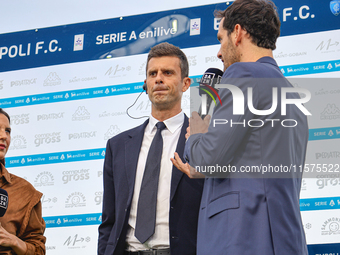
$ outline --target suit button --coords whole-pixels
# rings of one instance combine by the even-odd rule
[[[128,209],[125,209],[125,213],[127,210]]]
[[[175,239],[179,237],[173,236],[170,238]]]
[[[173,205],[172,207],[171,205],[171,209],[174,209]]]
[[[119,239],[120,238],[117,238],[117,242]]]

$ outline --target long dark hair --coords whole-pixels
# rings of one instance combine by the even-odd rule
[[[10,117],[7,112],[5,112],[1,107],[0,110],[0,114],[2,114],[6,116],[8,119],[10,123]],[[1,159],[3,160],[0,160],[0,164],[1,162],[5,167],[5,159]]]

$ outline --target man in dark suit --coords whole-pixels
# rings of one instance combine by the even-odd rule
[[[195,112],[190,120],[190,135],[185,148],[189,164],[206,177],[202,198],[198,229],[197,255],[217,254],[222,255],[247,254],[258,255],[308,255],[306,242],[300,214],[299,201],[302,173],[300,165],[303,169],[308,138],[307,118],[300,108],[293,104],[281,106],[281,92],[294,90],[282,74],[273,57],[272,51],[280,31],[280,22],[273,3],[265,0],[237,0],[224,11],[217,12],[216,16],[221,19],[217,36],[221,44],[218,54],[224,65],[224,73],[220,84],[234,85],[234,87],[220,88],[219,93],[222,102],[215,107],[209,127]],[[176,154],[175,165],[189,175],[195,174],[188,165],[183,163]],[[287,93],[288,98],[297,102],[302,101],[297,93]],[[276,88],[278,92],[276,104],[273,98]],[[240,101],[244,94],[244,102],[238,106],[235,102]],[[247,97],[251,93],[251,100]]]
[[[202,180],[192,180],[172,165],[170,159],[176,152],[183,156],[186,129],[188,125],[188,119],[181,109],[181,103],[182,93],[188,89],[191,81],[188,77],[188,62],[186,56],[179,48],[167,43],[161,43],[150,50],[148,57],[146,70],[147,74],[145,82],[147,92],[152,105],[150,118],[142,125],[124,132],[110,139],[107,144],[106,155],[104,165],[104,195],[103,202],[102,223],[99,227],[98,254],[103,255],[122,255],[129,254],[147,255],[151,254],[166,255],[196,255],[196,244],[198,213],[203,185]],[[150,165],[156,160],[159,154],[158,168],[157,173],[149,174]],[[154,181],[154,175],[159,175],[152,187],[143,186]],[[145,193],[149,192],[156,185],[156,191],[145,198]],[[162,140],[162,146],[154,151],[155,144]],[[152,194],[156,194],[156,202],[151,201]],[[151,207],[155,207],[151,212],[147,212]],[[155,212],[155,217],[148,217]]]

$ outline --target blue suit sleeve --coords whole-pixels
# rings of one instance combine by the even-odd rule
[[[219,94],[222,102],[222,106],[219,102],[214,110],[209,127],[208,132],[203,134],[197,134],[191,135],[186,144],[185,151],[185,158],[188,159],[189,164],[197,170],[203,167],[216,166],[228,166],[234,159],[235,155],[235,151],[237,151],[249,131],[248,121],[254,117],[254,114],[249,111],[247,103],[247,88],[251,85],[254,91],[257,89],[255,84],[250,84],[250,78],[247,77],[247,70],[238,70],[244,73],[245,78],[229,79],[223,78],[220,84],[231,84],[241,89],[244,95],[244,115],[233,115],[233,102],[235,99],[229,89],[224,88],[219,90]],[[220,177],[221,173],[201,172],[208,177]],[[258,102],[259,98],[253,98],[253,104],[255,107]],[[225,173],[222,177],[226,177]]]

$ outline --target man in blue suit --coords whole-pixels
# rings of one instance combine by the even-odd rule
[[[272,51],[280,32],[280,22],[273,2],[262,0],[237,0],[224,11],[216,12],[215,16],[221,19],[217,36],[221,46],[218,55],[224,65],[224,73],[220,84],[235,85],[233,87],[219,89],[219,94],[222,103],[216,105],[209,126],[195,112],[190,120],[190,135],[185,148],[186,158],[190,165],[182,163],[176,154],[173,164],[190,176],[196,173],[193,168],[205,176],[205,180],[198,225],[197,254],[240,255],[304,255],[308,255],[299,206],[299,198],[302,174],[300,166],[304,166],[308,134],[307,118],[302,111],[303,107],[292,104],[281,107],[281,92],[294,90],[282,74],[273,57]],[[302,101],[297,93],[287,93],[287,97],[294,102]],[[244,94],[244,102],[238,106],[234,101],[239,101]],[[273,98],[275,88],[278,93],[276,104]],[[241,114],[233,113],[245,108]],[[247,97],[251,92],[251,100]]]
[[[183,156],[185,141],[185,135],[188,124],[188,119],[181,109],[181,103],[182,93],[188,89],[191,82],[188,76],[188,62],[186,56],[179,48],[167,43],[162,43],[152,48],[149,53],[147,61],[145,87],[152,105],[150,118],[140,126],[124,132],[110,139],[107,144],[106,155],[104,165],[104,195],[103,202],[102,223],[99,227],[98,254],[103,255],[155,255],[196,255],[196,247],[198,214],[203,185],[203,180],[192,180],[172,165],[170,159],[176,152]],[[146,223],[148,215],[141,216],[142,222],[137,224],[139,214],[149,209],[152,205],[145,202],[141,191],[149,189],[143,187],[150,155],[151,160],[156,158],[157,151],[148,153],[153,146],[153,140],[157,137],[159,121],[166,125],[161,132],[163,145],[158,173],[159,175],[156,193],[157,198],[155,218],[153,223]],[[152,235],[145,240],[138,235],[136,230],[138,224],[144,225],[138,233],[142,233],[152,225]]]

